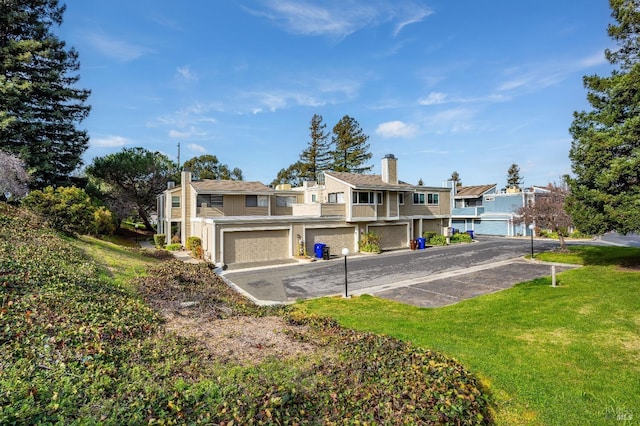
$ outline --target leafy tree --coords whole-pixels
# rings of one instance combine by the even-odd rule
[[[355,119],[346,114],[333,128],[332,142],[334,145],[332,170],[338,172],[363,173],[370,172],[374,166],[365,166],[366,162],[372,158],[372,154],[369,151],[370,146],[367,142],[369,136],[365,135]]]
[[[190,169],[194,175],[201,179],[226,180],[243,180],[242,171],[238,168],[230,169],[226,164],[220,163],[215,155],[200,155],[202,156],[195,157],[185,162],[183,166]]]
[[[150,219],[150,212],[156,210],[156,196],[164,190],[173,172],[178,166],[166,156],[159,152],[152,152],[140,147],[134,148],[125,148],[120,152],[94,159],[92,164],[87,167],[86,173],[100,183],[104,192],[115,198],[119,198],[123,201],[135,206],[136,211],[144,223],[147,229],[153,229]]]
[[[281,169],[278,173],[276,178],[272,181],[272,185],[285,184],[290,184],[295,187],[301,186],[306,179],[307,174],[306,171],[306,166],[300,160],[285,169]]]
[[[453,171],[451,176],[450,179],[451,181],[455,182],[455,186],[458,187],[462,186],[462,182],[460,181],[460,177],[457,171]]]
[[[305,166],[300,170],[304,170],[304,176],[309,180],[318,181],[320,173],[329,168],[331,158],[330,147],[328,140],[329,134],[325,132],[326,124],[322,123],[323,117],[315,113],[311,120],[310,127],[310,140],[306,149],[300,155],[300,161]]]
[[[569,228],[573,225],[571,217],[565,209],[565,201],[569,193],[569,189],[565,182],[559,185],[554,183],[547,186],[548,192],[541,192],[535,193],[535,198],[528,204],[522,207],[517,210],[518,217],[514,219],[514,223],[535,224],[538,228],[549,229],[557,233],[559,238],[562,251],[566,249],[565,237],[569,235]]]
[[[84,104],[91,91],[76,88],[79,67],[78,54],[73,48],[69,48],[53,32],[51,28],[62,24],[65,7],[58,4],[58,0],[2,0],[0,4],[0,137],[5,150],[20,157],[25,163],[32,176],[30,185],[34,188],[65,184],[72,171],[82,164],[81,156],[88,147],[89,138],[85,130],[79,130],[75,127],[89,115],[90,107]]]
[[[43,216],[51,227],[65,233],[72,234],[112,234],[115,228],[111,212],[102,206],[97,206],[83,189],[75,187],[56,187],[49,186],[41,190],[33,190],[22,200],[22,204],[26,207]]]
[[[424,182],[422,178],[420,178],[417,185],[419,186],[423,186],[424,184]]]
[[[27,194],[27,185],[29,181],[29,175],[25,170],[23,162],[20,159],[13,155],[0,150],[0,199],[17,199],[22,197]]]
[[[520,167],[516,164],[512,164],[509,168],[507,172],[507,187],[519,187],[522,185],[523,179],[520,175]]]
[[[574,112],[574,119],[570,129],[573,140],[569,155],[574,176],[567,180],[572,193],[567,201],[567,207],[577,227],[583,232],[598,234],[614,230],[624,234],[640,230],[640,109],[640,0],[610,0],[612,16],[617,23],[609,25],[608,34],[617,44],[617,50],[605,50],[606,59],[616,67],[608,78],[595,75],[583,77],[583,83],[587,91],[587,99],[592,109],[588,111]]]

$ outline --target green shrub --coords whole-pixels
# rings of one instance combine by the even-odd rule
[[[111,235],[115,232],[116,228],[116,224],[115,219],[111,211],[102,206],[96,209],[93,215],[94,216],[93,229],[92,234],[97,235]]]
[[[423,237],[426,239],[427,243],[431,240],[431,238],[435,237],[438,234],[435,232],[430,231],[426,231],[424,232],[423,233]]]
[[[442,246],[446,245],[446,237],[443,235],[436,235],[429,239],[429,240],[428,244],[433,245]]]
[[[365,232],[359,242],[359,250],[362,252],[374,253],[378,253],[381,251],[380,246],[380,237],[377,233],[373,231]]]
[[[154,240],[155,246],[160,249],[165,248],[166,240],[166,234],[155,234],[153,238]]]
[[[581,232],[580,230],[576,229],[570,235],[571,238],[575,238],[582,239],[591,238],[592,236],[592,235]]]
[[[179,243],[172,243],[165,246],[165,249],[169,251],[178,251],[182,249],[182,245]]]
[[[192,251],[197,247],[202,245],[202,242],[200,238],[196,236],[191,236],[186,239],[185,246],[185,248],[190,251]]]
[[[449,240],[453,243],[471,243],[472,239],[470,235],[466,233],[458,233],[453,235]]]

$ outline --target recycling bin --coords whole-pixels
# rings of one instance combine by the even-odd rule
[[[326,244],[322,243],[316,243],[314,246],[314,251],[315,257],[319,259],[323,258],[323,251],[325,246],[326,248]]]
[[[417,238],[417,241],[418,249],[425,249],[426,245],[426,238],[420,237],[421,238]]]
[[[466,233],[470,236],[473,241],[474,238],[474,231],[472,230],[467,230]]]
[[[322,259],[325,260],[329,260],[330,258],[330,247],[325,245],[322,249]]]

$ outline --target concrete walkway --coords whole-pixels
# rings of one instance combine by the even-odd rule
[[[194,258],[188,251],[184,250],[178,251],[169,251],[176,259],[186,262],[184,263],[200,263],[204,260]],[[142,240],[137,242],[141,248],[149,250],[156,250],[155,245],[149,241],[145,240]]]

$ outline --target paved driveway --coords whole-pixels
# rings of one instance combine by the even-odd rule
[[[483,237],[474,243],[430,248],[415,251],[403,250],[375,255],[354,255],[347,258],[347,291],[349,295],[369,294],[418,306],[429,307],[443,306],[468,298],[501,290],[520,282],[551,275],[551,266],[547,264],[524,261],[523,256],[530,253],[532,242],[528,239],[492,238]],[[345,272],[344,257],[335,257],[326,261],[321,260],[308,264],[300,264],[224,272],[223,278],[258,303],[263,304],[288,302],[315,297],[345,294]],[[557,241],[535,240],[534,251],[547,250],[557,246]],[[567,269],[567,266],[557,266],[557,272]]]

